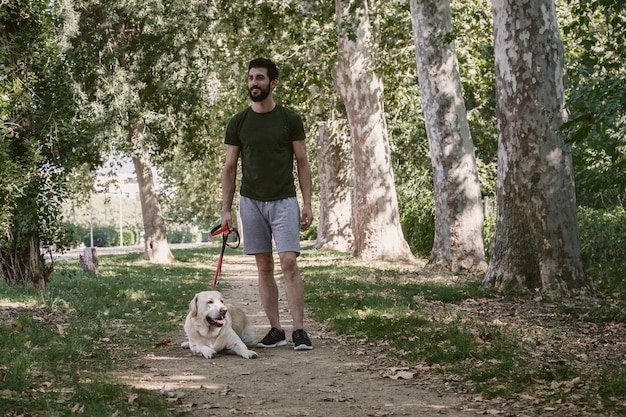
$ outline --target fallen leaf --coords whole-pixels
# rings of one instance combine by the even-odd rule
[[[155,346],[157,347],[161,347],[169,345],[171,342],[171,338],[166,338],[156,344]]]

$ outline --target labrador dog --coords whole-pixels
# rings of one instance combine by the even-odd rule
[[[222,294],[217,291],[204,291],[196,294],[189,304],[189,311],[186,317],[184,328],[188,341],[182,342],[181,347],[190,349],[193,355],[201,355],[208,359],[213,358],[216,353],[225,350],[236,354],[246,359],[257,358],[257,353],[248,349],[247,345],[251,345],[255,336],[253,328],[248,322],[247,318],[241,309],[234,307],[227,308],[224,303]]]

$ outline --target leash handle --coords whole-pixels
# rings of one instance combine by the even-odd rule
[[[210,233],[211,237],[220,236],[218,235],[223,235],[223,245],[227,246],[230,248],[235,249],[239,247],[240,243],[240,236],[238,230],[234,227],[230,227],[230,228],[226,225],[222,226],[221,224],[214,227],[213,228]],[[227,239],[230,234],[236,234],[236,243],[230,243]]]
[[[212,228],[212,229],[210,233],[212,237],[219,236],[217,235],[223,234],[227,236],[231,231],[231,229],[227,225],[221,226],[223,225],[219,224]],[[234,228],[232,228],[232,230],[237,230]]]
[[[221,272],[222,262],[224,254],[225,248],[227,246],[234,249],[238,247],[240,243],[240,237],[238,231],[235,227],[230,228],[226,225],[222,226],[221,224],[216,226],[212,229],[210,233],[212,237],[222,235],[222,244],[218,261],[215,274],[213,279],[212,290],[215,291],[217,287],[218,279]],[[236,244],[229,244],[228,237],[232,233],[236,234]]]

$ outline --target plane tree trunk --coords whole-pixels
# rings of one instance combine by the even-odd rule
[[[433,171],[435,206],[435,235],[429,265],[443,268],[452,272],[484,272],[486,268],[483,239],[483,212],[479,178],[461,85],[455,48],[449,36],[452,32],[451,13],[449,1],[429,0],[410,0],[421,97]]]
[[[376,73],[372,55],[373,35],[369,17],[369,9],[374,2],[368,0],[359,2],[336,0],[336,15],[340,34],[338,44],[338,61],[333,70],[334,86],[342,99],[346,109],[351,132],[354,175],[354,193],[352,205],[352,227],[354,235],[352,254],[357,258],[375,260],[413,261],[414,258],[404,237],[401,226],[386,123],[383,105],[383,84],[380,75]]]
[[[138,182],[144,231],[145,248],[144,259],[156,263],[172,263],[175,259],[171,252],[166,235],[166,225],[158,202],[154,179],[149,159],[146,153],[142,152],[140,156],[134,155],[132,159],[134,164]],[[129,134],[131,143],[136,144],[144,133],[144,124],[140,122],[136,122],[131,125]]]
[[[498,136],[498,154],[497,217],[489,267],[483,281],[484,285],[500,289],[534,289],[565,294],[588,288],[581,262],[571,154],[559,130],[565,119],[563,77],[563,50],[553,0],[539,0],[532,2],[521,0],[495,0],[493,4],[496,71]]]

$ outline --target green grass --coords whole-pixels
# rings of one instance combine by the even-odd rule
[[[594,341],[570,340],[560,323],[573,325],[624,322],[623,307],[619,301],[594,301],[587,304],[559,304],[558,300],[550,300],[557,306],[550,312],[559,319],[546,324],[543,316],[525,318],[528,327],[498,323],[487,317],[480,318],[480,308],[464,308],[464,304],[502,304],[503,321],[507,321],[507,305],[514,306],[514,301],[487,290],[480,285],[480,278],[454,279],[444,282],[428,281],[417,275],[408,279],[406,273],[355,266],[347,262],[335,262],[331,265],[306,267],[302,272],[305,277],[307,307],[312,308],[315,319],[327,323],[330,329],[374,344],[378,343],[402,360],[433,365],[442,373],[459,375],[477,391],[487,398],[509,398],[522,393],[529,395],[546,390],[546,398],[562,395],[565,399],[571,389],[567,384],[577,377],[584,377],[588,407],[625,412],[614,398],[624,398],[624,373],[607,367],[579,366],[567,354],[571,344],[583,345]],[[543,331],[538,343],[551,347],[538,352],[534,342],[526,336],[536,330]]]
[[[100,256],[100,275],[82,272],[76,260],[55,263],[55,272],[47,289],[42,294],[25,286],[9,286],[0,282],[0,305],[12,305],[1,308],[11,318],[0,325],[0,416],[17,416],[23,414],[42,416],[74,415],[77,410],[84,416],[159,416],[186,415],[169,411],[164,398],[152,392],[132,389],[106,375],[136,356],[138,351],[153,349],[162,335],[180,328],[181,315],[186,313],[188,301],[196,293],[210,286],[218,253],[217,248],[174,251],[178,262],[172,266],[154,265],[138,261],[138,255]],[[133,394],[138,397],[129,404],[128,398]]]
[[[562,303],[550,299],[555,306],[548,315],[528,318],[524,325],[504,324],[515,302],[482,287],[479,278],[453,278],[435,281],[421,275],[376,267],[363,267],[347,255],[303,248],[301,270],[305,279],[307,307],[314,318],[355,341],[383,346],[386,354],[404,363],[432,365],[433,372],[458,375],[462,382],[487,398],[512,398],[523,393],[567,402],[572,388],[566,384],[580,376],[585,382],[578,393],[589,409],[625,413],[622,400],[626,395],[626,374],[621,363],[599,365],[577,361],[569,352],[577,348],[593,359],[595,346],[610,343],[600,338],[590,341],[570,340],[564,326],[612,326],[617,332],[624,319],[621,295],[613,299]],[[168,408],[165,398],[154,392],[132,388],[111,377],[111,372],[125,367],[142,352],[153,350],[164,335],[178,330],[190,298],[211,284],[219,248],[173,251],[178,263],[171,265],[154,265],[139,261],[137,254],[100,257],[100,276],[82,272],[77,261],[56,262],[51,282],[43,294],[24,286],[0,285],[0,375],[0,417],[15,417],[19,415],[60,416],[80,414],[93,417],[128,416],[189,416],[186,412]],[[488,305],[499,305],[504,322],[498,322],[481,310]],[[316,262],[322,256],[326,262]]]

